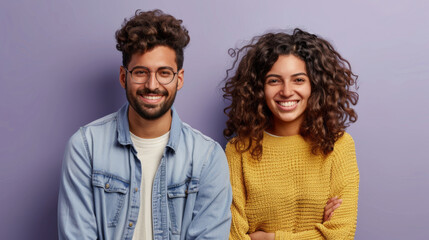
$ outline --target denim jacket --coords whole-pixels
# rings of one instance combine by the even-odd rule
[[[63,162],[58,205],[58,217],[59,239],[132,239],[140,207],[141,164],[137,157],[137,153],[131,141],[127,114],[128,103],[117,112],[97,120],[79,129],[70,139],[67,145]],[[172,121],[169,139],[156,173],[152,189],[152,210],[153,236],[155,240],[198,239],[228,239],[231,218],[230,207],[232,196],[227,161],[223,150],[220,145],[180,120],[174,108],[172,108]]]

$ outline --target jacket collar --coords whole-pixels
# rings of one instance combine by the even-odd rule
[[[125,103],[119,110],[117,114],[117,122],[118,142],[123,145],[132,145],[132,142],[130,134],[128,117],[128,113],[129,103]],[[167,143],[167,147],[171,148],[174,152],[177,149],[181,132],[182,126],[182,122],[179,117],[174,107],[172,107],[171,110],[172,116],[172,120],[169,139]]]

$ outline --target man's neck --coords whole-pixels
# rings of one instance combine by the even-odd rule
[[[171,113],[171,109],[164,114],[164,115],[157,119],[151,120],[145,119],[143,118],[133,110],[131,105],[128,110],[129,130],[135,135],[141,138],[154,138],[162,136],[170,130],[171,126],[172,117]]]

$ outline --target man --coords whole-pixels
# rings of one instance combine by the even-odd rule
[[[187,31],[182,25],[182,21],[159,10],[145,12],[139,11],[116,32],[117,49],[122,52],[123,64],[120,68],[119,80],[126,93],[128,103],[117,112],[106,116],[80,128],[71,138],[66,148],[62,171],[58,208],[59,232],[59,239],[133,239],[228,239],[230,224],[230,207],[232,196],[226,159],[223,151],[219,144],[182,122],[172,105],[178,90],[182,88],[184,79],[183,60],[183,51],[190,39]]]

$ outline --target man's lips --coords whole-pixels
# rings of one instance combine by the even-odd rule
[[[163,96],[161,95],[142,95],[143,98],[150,100],[156,100],[161,98]]]
[[[137,95],[139,96],[142,101],[148,104],[157,104],[161,102],[164,96],[166,96],[169,94],[165,91],[162,91],[158,89],[152,90],[150,90],[146,88],[145,88],[137,91]]]
[[[164,95],[145,94],[143,95],[139,95],[142,101],[148,104],[157,104],[161,102]]]

